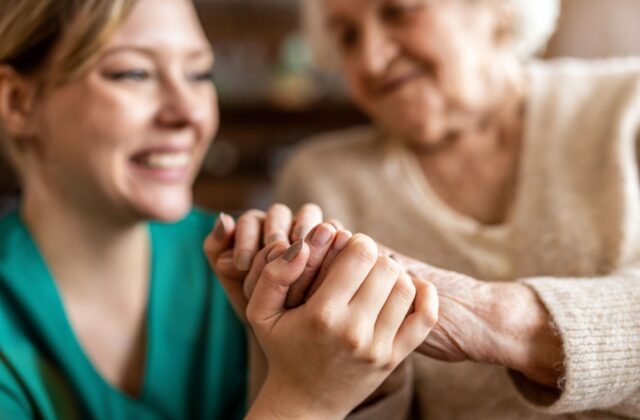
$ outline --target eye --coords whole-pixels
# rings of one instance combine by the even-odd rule
[[[115,81],[143,81],[149,79],[151,76],[150,72],[143,70],[135,69],[137,70],[132,70],[112,72],[107,74],[108,78]]]
[[[404,21],[422,8],[422,4],[420,2],[406,3],[401,3],[388,3],[382,6],[380,13],[381,19],[386,22],[393,23],[399,23]]]
[[[359,39],[359,35],[357,29],[353,27],[345,27],[338,32],[337,37],[338,42],[340,47],[344,50],[348,50],[354,47],[357,43]]]
[[[199,83],[204,82],[213,82],[214,73],[213,68],[211,68],[206,71],[195,73],[189,75],[189,80],[193,82]]]

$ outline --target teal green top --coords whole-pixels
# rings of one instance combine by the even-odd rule
[[[213,224],[215,217],[194,211],[182,221],[174,224],[149,224],[152,247],[151,276],[147,317],[147,352],[143,386],[140,398],[132,398],[109,385],[96,370],[81,347],[72,330],[55,283],[37,247],[17,212],[11,213],[0,221],[0,419],[149,419],[240,419],[245,411],[247,364],[246,340],[243,326],[234,313],[202,252],[202,244]]]

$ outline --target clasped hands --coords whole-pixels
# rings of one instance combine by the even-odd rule
[[[549,315],[531,290],[517,283],[499,284],[478,281],[463,275],[438,269],[390,250],[363,235],[353,235],[336,221],[323,222],[322,212],[316,205],[306,205],[294,216],[286,206],[275,205],[266,212],[251,210],[235,221],[227,215],[221,215],[212,233],[205,242],[205,252],[238,315],[250,325],[267,357],[270,371],[261,394],[274,412],[310,412],[311,408],[327,409],[331,396],[344,391],[344,414],[357,402],[362,401],[415,349],[424,354],[445,361],[469,360],[502,365],[515,370],[544,385],[555,386],[559,373],[555,368],[561,355],[561,343],[549,327]],[[279,388],[289,386],[301,390],[298,407],[280,407],[268,394],[276,395]],[[311,395],[327,395],[327,407]],[[347,389],[340,390],[335,383],[343,383]],[[349,381],[354,375],[362,380]],[[300,370],[291,367],[300,362]],[[330,385],[331,389],[323,389],[322,384]],[[337,371],[344,378],[335,378]],[[349,369],[337,368],[341,364]]]

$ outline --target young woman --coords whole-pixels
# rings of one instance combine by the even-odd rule
[[[0,120],[6,149],[19,174],[23,190],[19,208],[0,222],[0,417],[58,419],[116,418],[154,419],[237,418],[245,414],[246,352],[245,330],[219,286],[202,252],[202,244],[215,221],[212,216],[191,210],[191,185],[218,123],[215,92],[210,76],[214,57],[200,27],[191,2],[187,0],[0,0]],[[252,299],[234,305],[248,320],[266,356],[268,371],[247,414],[248,418],[342,418],[370,394],[425,337],[435,321],[437,298],[426,282],[412,282],[393,260],[377,257],[376,243],[360,234],[338,244],[336,231],[326,227],[317,229],[330,245],[333,257],[321,274],[323,282],[312,299],[293,311],[285,308],[287,287],[299,278],[317,252],[302,240],[289,247],[279,236],[259,257],[240,255],[237,262],[245,276],[252,267]],[[212,248],[221,255],[246,241],[248,217],[235,224],[223,217],[211,236]],[[228,291],[244,281],[242,274],[221,279]],[[265,227],[283,224],[275,215],[265,221]]]

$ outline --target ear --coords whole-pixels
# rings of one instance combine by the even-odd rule
[[[0,65],[0,121],[2,121],[4,128],[9,137],[18,138],[28,137],[32,134],[33,128],[31,123],[36,93],[36,83],[17,73],[12,67],[5,65]]]

